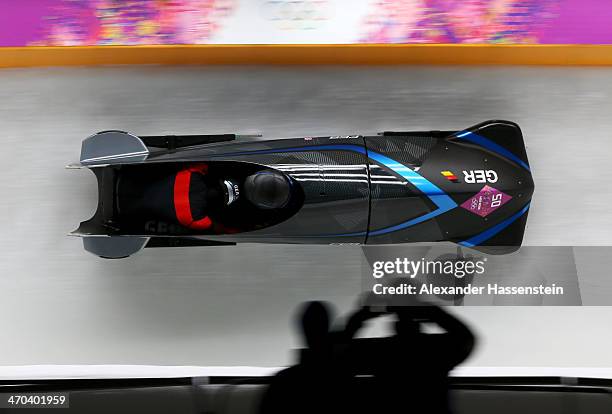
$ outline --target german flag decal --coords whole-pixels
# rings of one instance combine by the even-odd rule
[[[454,183],[458,183],[459,181],[457,177],[450,171],[441,171],[441,174],[448,180]]]

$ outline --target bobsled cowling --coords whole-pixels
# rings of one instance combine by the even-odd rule
[[[99,204],[96,214],[73,233],[86,238],[96,237],[95,243],[85,247],[94,253],[112,251],[112,257],[122,257],[122,253],[100,246],[115,243],[116,237],[130,237],[141,242],[130,244],[132,250],[141,245],[149,247],[167,246],[220,245],[243,242],[321,244],[384,244],[451,241],[467,247],[501,253],[516,250],[521,244],[534,186],[520,128],[509,121],[489,121],[461,131],[385,132],[375,136],[360,135],[298,138],[264,141],[237,140],[231,135],[159,137],[139,137],[114,131],[111,142],[115,143],[121,133],[134,144],[142,143],[138,151],[122,149],[121,154],[112,154],[112,147],[103,151],[108,132],[93,136],[90,140],[97,141],[95,157],[82,153],[80,166],[91,168],[98,178]],[[171,188],[156,185],[195,163],[206,163],[213,182],[230,177],[239,191],[256,191],[248,185],[249,177],[259,174],[277,174],[277,183],[286,193],[286,200],[272,208],[256,204],[247,194],[231,205],[212,207],[211,218],[215,224],[208,229],[190,229],[173,219],[172,204],[162,206]]]

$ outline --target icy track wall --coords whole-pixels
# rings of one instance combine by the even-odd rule
[[[458,1],[422,0],[185,0],[171,1],[138,0],[122,2],[103,0],[76,1],[72,0],[0,0],[0,46],[9,47],[40,46],[147,45],[174,44],[345,44],[362,43],[531,44],[612,44],[612,3],[608,0],[480,0]]]

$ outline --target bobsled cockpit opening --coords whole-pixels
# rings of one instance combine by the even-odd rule
[[[180,236],[195,235],[234,234],[266,228],[284,221],[296,213],[303,206],[304,196],[300,186],[282,172],[261,165],[239,162],[214,161],[196,164],[174,163],[130,165],[123,166],[117,185],[117,218],[122,229],[133,234],[156,235],[176,235]]]

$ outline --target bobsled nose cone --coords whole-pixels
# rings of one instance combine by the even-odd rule
[[[530,201],[534,191],[535,187],[533,177],[530,170],[526,170],[521,167],[516,167],[514,171],[516,181],[513,187],[512,195],[522,199],[526,202]]]

